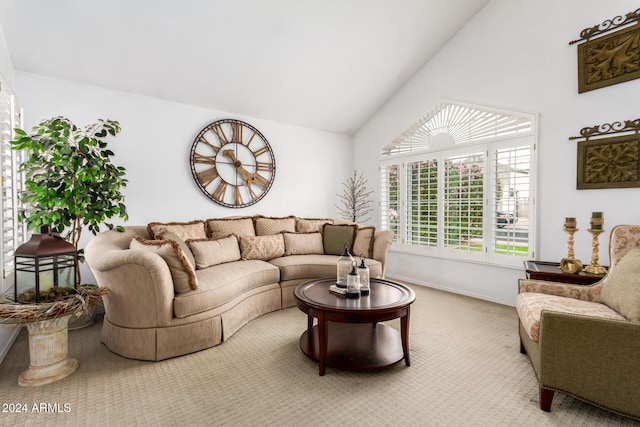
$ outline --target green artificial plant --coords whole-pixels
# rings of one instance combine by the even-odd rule
[[[53,231],[62,233],[66,230],[65,238],[76,247],[80,260],[83,252],[78,247],[82,231],[85,226],[94,234],[99,233],[101,223],[113,230],[114,225],[106,221],[114,217],[128,218],[121,189],[126,187],[125,168],[111,163],[112,150],[107,149],[106,137],[114,136],[121,130],[119,122],[110,120],[100,120],[81,129],[65,117],[56,117],[41,122],[33,128],[32,135],[20,129],[15,129],[15,136],[11,143],[13,150],[25,150],[26,158],[18,169],[25,172],[25,187],[21,194],[21,199],[27,210],[20,212],[20,218],[31,230],[39,230],[42,225],[50,225]],[[77,279],[80,284],[80,269],[76,268]],[[124,231],[123,227],[117,226],[118,231]]]

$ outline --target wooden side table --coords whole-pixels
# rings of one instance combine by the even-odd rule
[[[538,261],[532,260],[528,260],[524,262],[526,274],[528,279],[551,281],[581,285],[590,285],[597,282],[604,277],[604,274],[600,275],[592,274],[582,271],[578,273],[564,273],[560,268],[560,264],[556,262]]]

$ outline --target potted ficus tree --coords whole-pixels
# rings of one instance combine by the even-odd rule
[[[107,138],[120,132],[121,128],[117,121],[100,120],[81,129],[65,117],[56,117],[41,122],[33,128],[30,134],[20,129],[15,129],[15,137],[11,142],[13,150],[25,150],[26,157],[18,169],[25,172],[25,187],[20,195],[26,209],[20,213],[20,220],[26,221],[29,229],[38,230],[43,226],[50,226],[54,232],[63,233],[65,238],[76,247],[79,261],[83,261],[83,251],[79,246],[82,230],[87,227],[93,234],[98,233],[102,224],[112,230],[113,224],[107,221],[115,217],[128,219],[122,190],[127,184],[125,167],[113,165],[111,158],[114,153],[108,149]],[[76,265],[76,283],[81,284],[81,269]],[[115,227],[122,232],[123,227]]]
[[[20,215],[20,221],[26,221],[29,229],[40,230],[42,226],[49,226],[54,232],[61,233],[76,249],[78,256],[76,260],[76,282],[80,285],[80,295],[74,295],[38,304],[19,304],[18,300],[10,304],[0,304],[0,320],[26,323],[28,327],[31,359],[30,368],[20,376],[18,384],[28,386],[46,384],[67,376],[77,368],[77,361],[67,358],[67,325],[72,316],[85,312],[85,325],[93,321],[87,313],[107,290],[100,288],[82,285],[78,261],[83,259],[83,251],[78,247],[83,229],[87,228],[95,235],[103,224],[110,229],[115,228],[108,220],[115,217],[128,218],[121,189],[126,186],[125,168],[111,163],[113,152],[107,148],[107,138],[121,132],[118,121],[102,120],[81,129],[63,116],[41,121],[30,134],[20,129],[15,129],[15,136],[11,143],[13,150],[25,150],[26,158],[19,166],[19,170],[25,172],[25,184],[20,196],[26,208]]]

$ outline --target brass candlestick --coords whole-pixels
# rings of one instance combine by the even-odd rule
[[[568,233],[567,245],[568,249],[568,253],[566,258],[561,259],[560,263],[560,267],[563,272],[568,273],[579,273],[582,269],[582,264],[580,260],[575,259],[574,254],[574,235],[578,230],[577,228],[564,226],[564,231]]]
[[[605,274],[607,269],[599,264],[599,241],[598,236],[605,231],[602,229],[595,229],[591,228],[587,230],[592,234],[592,252],[591,263],[585,269],[586,273],[597,274]]]
[[[567,245],[568,249],[568,253],[567,258],[572,259],[574,259],[574,234],[580,229],[574,228],[570,228],[564,227],[564,231],[568,233]]]

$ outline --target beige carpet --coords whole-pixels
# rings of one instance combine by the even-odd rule
[[[160,362],[144,362],[126,359],[109,352],[99,339],[101,321],[87,328],[69,333],[70,356],[77,358],[81,367],[72,375],[53,384],[32,388],[17,386],[18,375],[28,367],[28,336],[24,329],[0,367],[0,403],[27,404],[27,413],[0,413],[0,425],[75,426],[102,425],[127,426],[139,425],[174,426],[224,425],[235,426],[316,426],[407,426],[559,426],[640,425],[635,421],[612,414],[562,394],[556,394],[551,414],[538,410],[538,386],[528,359],[519,353],[516,312],[513,308],[422,287],[413,287],[418,295],[412,309],[410,332],[411,367],[399,364],[387,370],[374,373],[350,373],[327,368],[324,378],[318,375],[317,364],[303,355],[298,346],[299,335],[306,329],[306,317],[296,307],[269,314],[253,321],[220,346],[193,354]],[[58,403],[61,413],[33,413],[33,404]]]

